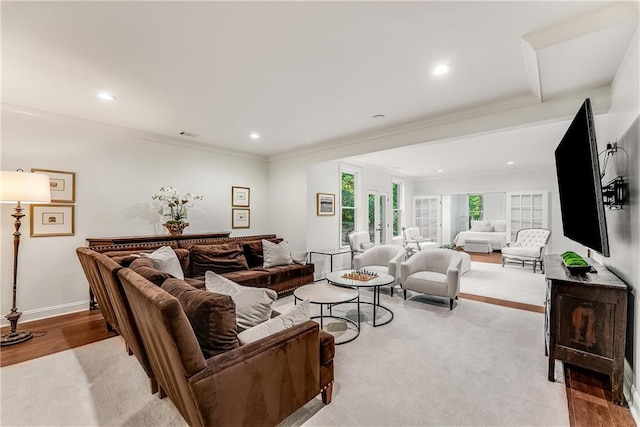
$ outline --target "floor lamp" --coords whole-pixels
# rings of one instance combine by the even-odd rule
[[[20,170],[16,171],[0,171],[0,203],[16,203],[11,216],[15,217],[14,225],[15,231],[13,235],[14,248],[13,279],[13,299],[11,311],[5,316],[11,324],[11,332],[0,337],[0,345],[3,346],[15,344],[29,340],[32,336],[31,331],[17,331],[17,323],[22,313],[17,310],[16,302],[18,258],[18,253],[21,234],[19,230],[21,226],[21,220],[25,215],[21,203],[50,203],[50,184],[48,175],[26,172]]]

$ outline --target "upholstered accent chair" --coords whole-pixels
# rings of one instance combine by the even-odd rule
[[[370,241],[370,237],[369,232],[365,231],[353,231],[348,234],[350,248],[353,254],[361,253],[370,248],[375,245]]]
[[[422,236],[419,228],[415,226],[411,226],[402,228],[403,236],[403,245],[408,254],[411,255],[416,252],[428,248],[437,248],[439,243],[426,239]]]
[[[462,256],[454,250],[450,249],[435,248],[430,250],[420,251],[400,264],[400,279],[405,301],[407,297],[407,291],[413,291],[429,295],[447,298],[450,300],[450,310],[453,310],[454,299],[458,299],[458,295],[460,287],[460,280],[462,265]]]
[[[524,267],[525,263],[532,263],[534,274],[539,263],[540,269],[544,273],[543,257],[545,253],[548,242],[550,238],[551,231],[543,228],[527,228],[518,230],[516,236],[516,241],[512,243],[507,243],[507,247],[502,249],[502,261],[503,268],[506,262],[514,262],[519,263]]]
[[[395,286],[398,282],[400,271],[399,267],[406,257],[406,252],[404,248],[399,245],[388,244],[384,245],[375,246],[361,253],[354,256],[353,261],[353,266],[355,270],[363,269],[380,273],[390,274],[395,280],[390,286],[390,294],[393,296]]]

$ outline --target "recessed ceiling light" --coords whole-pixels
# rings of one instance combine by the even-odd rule
[[[384,119],[385,117],[385,115],[381,114],[377,114],[371,117],[374,119]]]
[[[507,165],[513,165],[514,163],[514,161],[509,161],[508,160]]]
[[[436,172],[441,173],[444,171],[441,169],[440,169]]]
[[[254,132],[250,134],[250,138],[256,140],[260,138],[260,135],[256,132]]]
[[[451,68],[451,66],[447,64],[440,64],[434,68],[432,72],[433,75],[441,75],[445,74],[449,72]]]
[[[101,92],[96,95],[101,99],[107,101],[113,101],[117,98],[115,96],[109,93],[105,92]]]

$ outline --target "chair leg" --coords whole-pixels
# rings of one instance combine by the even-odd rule
[[[158,396],[160,399],[164,399],[167,395],[165,391],[162,387],[163,386],[158,385]]]
[[[394,286],[393,284],[390,288],[390,296],[393,297],[394,293]]]
[[[506,266],[505,265],[505,261],[506,263],[505,257],[502,257],[502,267]]]
[[[321,394],[323,403],[326,405],[330,404],[332,400],[332,396],[333,382],[332,383],[328,385],[325,389],[322,390]]]
[[[450,300],[450,310],[454,309],[453,308],[454,300],[452,297]]]
[[[533,273],[537,272],[536,271],[537,262],[535,259],[533,262]]]
[[[404,288],[403,291],[404,300],[408,299],[407,298],[407,292]]]

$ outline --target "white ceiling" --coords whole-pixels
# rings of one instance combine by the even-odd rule
[[[570,93],[609,85],[637,27],[638,5],[634,2],[407,2],[6,2],[2,2],[2,104],[79,118],[242,152],[271,157],[295,150],[312,149],[357,135],[452,113],[463,112],[487,104],[530,96],[537,104]],[[407,176],[421,176],[424,163],[407,164],[408,159],[424,159],[403,149],[394,154],[404,161]],[[382,156],[359,157],[360,161],[387,168],[395,161],[389,151]],[[452,71],[443,77],[430,75],[432,68],[440,62],[451,63]],[[499,142],[486,137],[484,143],[500,145],[502,152],[514,147],[508,137]],[[110,103],[96,99],[97,92],[110,90],[118,99]],[[517,147],[528,158],[544,162],[531,147]],[[420,156],[440,156],[438,144],[428,144],[434,152],[421,152]],[[200,135],[195,138],[178,136],[182,130]],[[254,131],[262,136],[257,142],[248,137]],[[384,114],[386,119],[372,119],[375,114]]]

